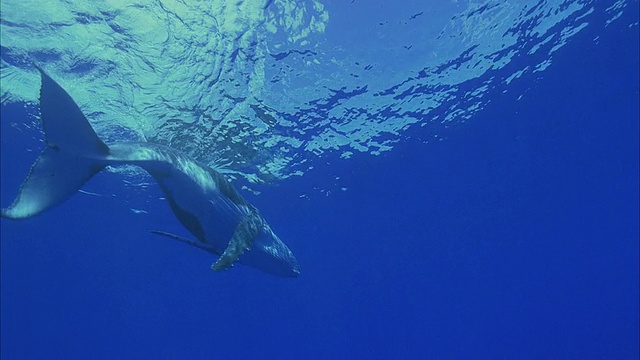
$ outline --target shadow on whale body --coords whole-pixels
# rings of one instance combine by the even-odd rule
[[[1,210],[1,218],[22,219],[32,217],[61,203],[79,190],[84,183],[107,166],[125,164],[139,166],[149,173],[161,188],[174,215],[196,239],[191,239],[160,231],[150,231],[189,244],[219,256],[211,266],[213,270],[220,271],[227,269],[237,262],[278,276],[293,277],[300,275],[300,267],[293,253],[275,234],[257,209],[243,198],[222,175],[208,167],[167,146],[150,143],[118,143],[107,145],[101,141],[81,111],[69,94],[41,69],[37,67],[41,75],[40,104],[46,147],[34,164],[19,190],[16,198],[12,205]]]

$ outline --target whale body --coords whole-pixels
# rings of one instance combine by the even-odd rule
[[[293,277],[300,275],[300,267],[292,252],[275,234],[258,210],[243,198],[221,174],[168,146],[145,142],[135,142],[106,144],[99,138],[82,112],[68,93],[38,66],[41,77],[40,107],[46,146],[21,186],[12,205],[1,210],[1,217],[11,219],[26,219],[41,213],[63,202],[79,190],[86,181],[109,165],[134,165],[140,167],[150,174],[162,190],[169,205],[178,220],[196,239],[191,239],[161,231],[151,232],[190,244],[218,256],[217,260],[211,266],[213,270],[220,271],[227,269],[237,262],[278,276]]]

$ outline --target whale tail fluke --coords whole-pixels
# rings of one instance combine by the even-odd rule
[[[20,188],[16,199],[10,207],[2,209],[0,215],[4,218],[18,219],[31,217],[38,214],[63,202],[80,189],[83,184],[107,165],[105,159],[109,152],[109,147],[101,141],[83,114],[69,94],[45,73],[40,67],[36,66],[41,75],[40,105],[41,115],[46,142],[46,147],[34,164]]]

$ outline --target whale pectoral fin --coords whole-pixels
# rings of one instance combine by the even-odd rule
[[[210,252],[216,253],[211,247],[199,241],[183,237],[170,233],[162,231],[154,230],[150,230],[151,233],[162,236],[170,238],[196,247],[204,250]]]
[[[213,271],[224,271],[233,265],[245,251],[249,250],[253,244],[259,233],[262,225],[262,221],[259,215],[251,214],[242,219],[238,225],[226,249],[220,257],[211,267]]]

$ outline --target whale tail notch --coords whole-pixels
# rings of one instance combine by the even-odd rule
[[[40,102],[41,115],[46,143],[46,147],[34,164],[19,190],[16,198],[12,205],[1,210],[0,217],[15,219],[27,218],[38,214],[63,202],[80,189],[83,184],[107,165],[105,159],[109,152],[109,147],[101,141],[71,96],[40,68],[36,65],[41,77]]]

